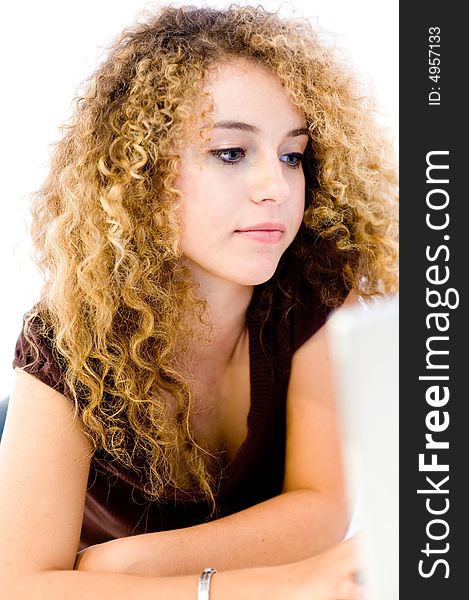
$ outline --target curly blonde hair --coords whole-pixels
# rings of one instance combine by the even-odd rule
[[[396,291],[396,173],[390,144],[373,121],[374,108],[347,67],[307,19],[284,19],[261,8],[233,6],[220,10],[188,6],[161,8],[157,14],[122,33],[87,85],[87,90],[76,104],[74,116],[54,150],[50,175],[34,198],[32,234],[36,260],[45,280],[40,300],[25,322],[25,336],[30,320],[39,320],[64,370],[64,380],[95,449],[101,448],[121,464],[142,471],[149,499],[163,498],[168,485],[200,495],[215,504],[214,478],[205,449],[196,443],[189,422],[192,397],[183,362],[195,337],[187,323],[203,320],[205,305],[194,289],[189,272],[182,266],[177,211],[181,196],[176,188],[179,158],[174,143],[184,138],[207,70],[237,57],[256,62],[277,75],[296,107],[305,115],[310,135],[304,167],[307,186],[304,220],[298,236],[282,258],[279,268],[264,290],[267,305],[275,288],[292,297],[292,272],[306,277],[319,288],[323,302],[331,307],[340,304],[351,289],[364,296]],[[181,471],[181,456],[187,468]]]

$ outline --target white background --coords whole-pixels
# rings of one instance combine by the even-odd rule
[[[26,229],[28,214],[28,195],[39,187],[47,171],[49,145],[59,137],[59,125],[70,117],[72,100],[80,83],[92,72],[104,49],[124,27],[131,24],[144,7],[156,6],[140,0],[82,0],[75,2],[64,0],[25,0],[13,3],[3,2],[0,9],[2,32],[0,39],[1,82],[0,109],[1,136],[0,267],[1,282],[0,311],[0,398],[8,394],[11,383],[14,345],[22,324],[22,316],[38,298],[40,281],[28,256],[29,250]],[[347,50],[355,67],[373,87],[381,109],[382,123],[392,129],[397,144],[398,86],[398,1],[354,0],[298,0],[282,3],[282,14],[308,17],[317,25],[334,33],[337,45]],[[279,1],[268,0],[259,2],[267,9],[276,10],[280,5]],[[223,6],[228,3],[188,1],[188,4]]]

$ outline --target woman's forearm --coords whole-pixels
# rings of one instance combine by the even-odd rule
[[[196,600],[198,577],[194,575],[186,576],[156,578],[110,573],[88,573],[73,571],[49,571],[26,576],[17,577],[17,581],[7,583],[7,588],[2,584],[7,593],[7,597],[17,600],[36,600],[41,597],[50,600],[97,600],[127,600],[131,597],[141,600]],[[217,572],[212,579],[211,600],[257,600],[264,597],[280,599],[284,597],[282,578],[277,575],[277,570],[261,569],[248,569],[239,571]],[[216,585],[213,583],[216,576]]]
[[[208,565],[222,570],[285,564],[301,560],[317,553],[343,539],[347,523],[347,516],[343,514],[343,509],[336,506],[325,497],[309,490],[298,490],[283,494],[238,513],[204,524],[183,529],[147,534],[120,539],[90,548],[84,555],[79,569],[93,571],[100,570],[148,576],[172,576],[199,573]]]
[[[212,576],[210,600],[257,600],[264,597],[273,600],[356,600],[362,597],[356,577],[359,566],[357,561],[356,540],[352,539],[306,560],[280,566],[252,568],[218,572]],[[158,578],[108,573],[86,573],[74,571],[48,571],[32,574],[14,572],[10,569],[3,572],[2,587],[5,597],[17,600],[36,600],[41,597],[50,600],[96,600],[126,600],[130,597],[142,600],[196,600],[198,575],[190,575]]]

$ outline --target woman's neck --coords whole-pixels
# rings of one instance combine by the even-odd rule
[[[198,368],[210,368],[215,365],[223,367],[229,363],[234,353],[247,332],[246,323],[246,313],[254,290],[254,286],[244,286],[207,275],[191,265],[191,270],[195,281],[198,287],[197,294],[207,302],[207,307],[204,319],[209,323],[210,328],[200,324],[200,339],[197,343],[193,355],[194,365]],[[199,333],[199,326],[196,326],[196,333]]]

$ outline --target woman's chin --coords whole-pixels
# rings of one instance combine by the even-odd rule
[[[254,286],[262,284],[271,279],[275,272],[278,265],[279,260],[254,260],[233,262],[228,260],[224,262],[219,260],[216,265],[211,265],[206,262],[196,261],[192,258],[185,256],[184,261],[194,275],[196,280],[200,283],[208,276],[208,278],[214,277],[223,281],[242,286]]]
[[[277,264],[269,268],[257,269],[247,269],[239,272],[236,276],[236,280],[238,284],[249,286],[253,286],[262,284],[266,282],[272,278],[275,272]]]

